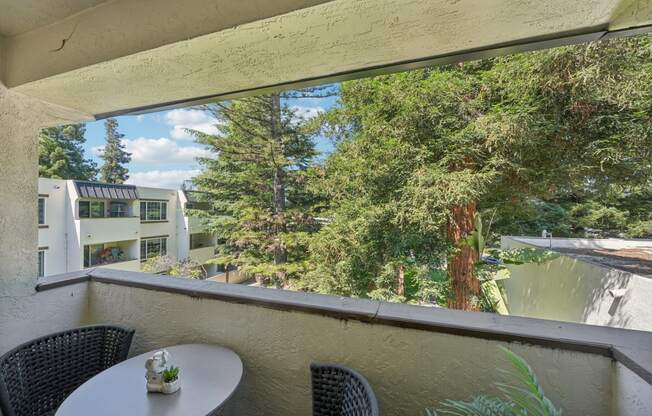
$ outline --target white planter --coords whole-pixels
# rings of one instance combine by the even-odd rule
[[[172,394],[179,390],[181,386],[180,385],[180,381],[178,377],[176,380],[170,383],[164,382],[162,385],[161,392],[165,394]]]

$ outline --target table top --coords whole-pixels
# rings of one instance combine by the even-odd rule
[[[238,355],[229,349],[220,346],[200,344],[187,344],[164,348],[171,353],[172,364],[180,368],[179,378],[182,388],[174,394],[147,393],[145,375],[145,361],[152,355],[154,351],[135,356],[100,373],[83,384],[67,398],[56,412],[56,416],[73,416],[90,415],[99,416],[132,415],[139,416],[151,415],[164,416],[168,415],[201,416],[208,415],[220,408],[238,387],[243,373],[242,363]]]

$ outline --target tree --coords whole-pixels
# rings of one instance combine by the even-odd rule
[[[616,188],[626,193],[649,184],[652,167],[652,62],[649,36],[566,47],[344,83],[339,107],[325,117],[339,147],[328,162],[321,186],[331,202],[331,223],[325,229],[353,230],[345,252],[319,238],[312,247],[322,250],[316,255],[317,263],[327,260],[335,270],[342,268],[368,284],[390,260],[403,259],[432,268],[446,262],[451,288],[448,307],[469,310],[479,310],[481,288],[475,270],[480,254],[467,241],[475,229],[475,212],[493,215],[519,211],[534,201],[605,199]],[[611,222],[623,220],[612,212],[603,212]],[[358,270],[359,260],[374,263]],[[368,290],[379,288],[373,281]]]
[[[47,128],[42,130],[39,135],[39,176],[48,178],[63,179],[94,180],[97,173],[97,168],[95,163],[89,159],[85,159],[82,145],[85,143],[85,124],[73,124],[56,127]]]
[[[193,279],[202,279],[206,278],[206,273],[202,265],[189,258],[178,260],[174,259],[167,255],[148,258],[142,265],[142,272],[159,273],[177,277],[185,277]]]
[[[309,121],[299,116],[284,100],[324,94],[324,90],[279,93],[241,99],[205,107],[218,121],[219,135],[209,135],[193,130],[198,142],[208,146],[216,157],[199,159],[204,169],[194,180],[201,191],[209,192],[212,198],[213,212],[201,212],[220,238],[218,259],[228,259],[223,262],[238,266],[240,270],[261,279],[270,279],[280,286],[287,287],[291,279],[304,273],[306,269],[308,235],[318,229],[312,210],[315,200],[307,189],[309,170],[316,153]]]
[[[105,136],[106,144],[100,157],[105,161],[100,170],[101,181],[108,183],[115,183],[120,184],[125,182],[129,178],[128,169],[123,165],[131,162],[131,154],[125,151],[125,147],[121,140],[125,135],[118,133],[118,121],[114,118],[109,118],[105,120]]]

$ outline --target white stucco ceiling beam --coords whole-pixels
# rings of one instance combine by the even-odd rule
[[[335,0],[314,6],[129,55],[13,86],[16,91],[97,115],[105,115],[128,111],[143,111],[154,106],[171,105],[205,100],[211,97],[226,98],[294,85],[307,85],[405,69],[431,64],[438,64],[598,39],[609,35],[612,30],[635,30],[652,22],[652,0],[550,0],[543,2],[536,0],[509,1],[501,0]],[[15,63],[10,59],[8,81],[14,79]]]
[[[6,85],[10,87],[151,49],[244,24],[316,5],[329,0],[182,0],[118,0],[102,2],[96,0],[88,3],[93,6],[51,23],[16,35],[8,36],[7,51],[9,62],[7,70]],[[58,12],[54,10],[48,12],[50,1],[19,3],[23,0],[0,0],[0,11],[4,1],[12,1],[18,16],[24,6],[23,13],[45,15]],[[31,27],[27,18],[24,27]],[[36,7],[44,10],[31,10]]]
[[[5,51],[5,42],[4,37],[0,35],[0,84],[4,85],[5,77],[5,68],[6,64]]]

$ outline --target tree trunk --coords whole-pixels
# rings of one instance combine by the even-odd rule
[[[448,301],[449,308],[471,311],[479,310],[478,300],[481,294],[481,288],[479,280],[474,276],[474,266],[478,259],[478,253],[463,241],[475,228],[474,219],[476,208],[475,202],[470,202],[464,205],[453,207],[448,225],[448,238],[453,244],[456,250],[455,254],[448,261],[448,271],[451,282],[451,295]]]
[[[403,264],[402,263],[399,267],[398,271],[397,282],[397,295],[400,296],[405,296],[405,269]]]
[[[227,264],[225,268],[225,283],[229,283],[229,265]]]
[[[284,217],[285,207],[285,189],[284,172],[282,163],[275,162],[273,177],[273,204],[275,221],[274,230],[276,241],[274,252],[274,260],[275,264],[284,264],[287,260],[287,255],[285,249],[278,239],[278,234],[285,231],[285,221]],[[274,150],[278,150],[278,159],[284,159],[284,149],[283,140],[280,123],[281,123],[281,111],[280,94],[273,94],[271,97],[271,131],[272,139],[276,145]],[[279,274],[278,278],[282,278]]]

